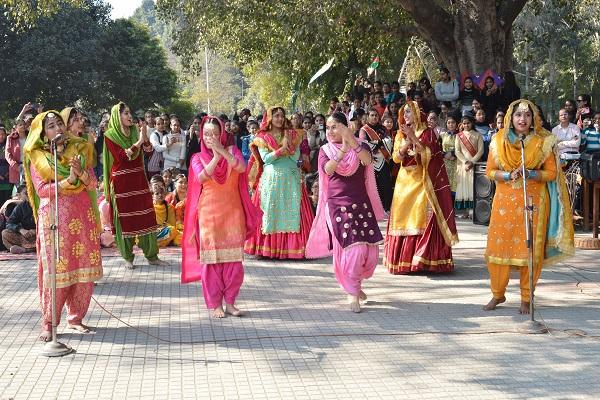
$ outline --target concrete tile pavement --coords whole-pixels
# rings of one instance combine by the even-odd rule
[[[480,310],[490,296],[482,255],[486,229],[461,221],[458,226],[462,242],[454,250],[457,269],[452,275],[391,276],[381,266],[364,287],[370,298],[362,315],[348,312],[343,293],[334,279],[329,259],[292,262],[246,260],[246,279],[237,303],[251,314],[243,318],[211,319],[203,303],[200,285],[180,285],[177,258],[171,257],[172,267],[162,268],[143,266],[133,271],[125,270],[119,258],[105,258],[105,278],[97,285],[86,323],[97,328],[95,335],[77,335],[59,327],[60,339],[77,349],[77,353],[56,360],[39,356],[41,344],[36,341],[40,319],[34,261],[8,261],[0,263],[0,399],[47,398],[126,399],[241,399],[328,399],[332,398],[415,399],[490,399],[501,398],[594,399],[600,397],[600,383],[597,378],[600,361],[600,252],[580,252],[569,262],[544,270],[537,292],[538,316],[554,331],[547,335],[527,335],[516,332],[526,318],[516,313],[519,300],[518,280],[511,281],[507,303],[491,314]],[[136,329],[130,327],[105,312],[100,305]]]

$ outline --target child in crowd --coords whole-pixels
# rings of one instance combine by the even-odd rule
[[[384,115],[383,119],[382,120],[382,125],[385,127],[388,137],[394,138],[395,135],[393,131],[394,123],[394,121],[392,117],[388,115]]]
[[[101,247],[105,248],[112,247],[116,247],[116,244],[114,236],[112,232],[112,225],[110,211],[110,205],[106,199],[103,192],[103,181],[102,176],[98,179],[97,194],[97,198],[101,224],[102,230],[100,237],[100,241]]]
[[[483,139],[484,145],[484,151],[480,161],[484,162],[487,161],[487,158],[489,150],[489,146],[491,142],[491,129],[487,121],[487,117],[486,112],[482,109],[480,109],[475,112],[475,122],[474,127],[476,131],[480,133]]]
[[[442,150],[444,153],[444,160],[450,184],[453,200],[456,194],[456,172],[457,164],[455,152],[455,145],[456,135],[458,131],[458,124],[455,116],[449,114],[446,120],[446,128],[440,135],[442,146]]]
[[[163,171],[162,176],[163,182],[165,189],[166,192],[170,192],[174,190],[173,177],[174,174],[172,169],[167,169]]]
[[[175,212],[175,218],[176,222],[175,226],[179,231],[183,231],[184,217],[184,213],[186,205],[187,194],[188,184],[187,178],[184,174],[180,174],[175,177],[174,182],[174,190],[166,195],[165,200],[174,208]]]
[[[242,154],[246,163],[247,163],[251,155],[251,151],[250,150],[249,145],[253,140],[255,136],[259,129],[259,125],[257,121],[253,120],[249,120],[246,125],[248,130],[249,134],[244,136],[241,138],[242,142],[241,148]]]
[[[159,227],[157,233],[157,238],[158,246],[162,248],[173,244],[177,246],[181,245],[181,233],[176,228],[176,223],[175,210],[165,199],[165,192],[163,188],[160,184],[155,184],[152,189],[153,204],[156,216],[156,220]]]

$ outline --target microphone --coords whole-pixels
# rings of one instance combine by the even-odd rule
[[[61,134],[57,134],[51,141],[53,143],[57,143],[61,142],[65,140],[65,135]]]

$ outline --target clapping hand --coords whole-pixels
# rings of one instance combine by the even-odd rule
[[[81,164],[81,157],[82,156],[78,155],[74,157],[73,157],[70,162],[71,172],[77,177],[81,176],[83,173],[83,168]]]

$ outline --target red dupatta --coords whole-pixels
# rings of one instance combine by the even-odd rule
[[[205,146],[202,133],[200,137],[201,145],[201,151],[193,155],[190,161],[188,177],[188,192],[186,200],[186,211],[184,217],[184,226],[182,244],[182,261],[181,280],[183,284],[201,280],[201,265],[199,261],[200,245],[200,230],[198,218],[199,208],[199,200],[202,193],[202,183],[199,178],[200,174],[212,158],[212,151]],[[248,192],[247,172],[239,174],[238,188],[245,216],[246,238],[252,237],[262,217],[262,211],[257,207],[253,205]],[[231,167],[226,163],[224,176],[213,173],[213,179],[218,183],[222,184],[230,177]],[[231,145],[230,150],[238,162],[244,162],[243,156],[238,148]],[[221,135],[220,140],[223,145],[227,144],[228,136],[221,121],[217,119],[221,128]],[[213,117],[204,117],[202,127],[206,118],[217,118]],[[220,161],[217,169],[222,168]],[[218,174],[223,174],[222,169]],[[210,157],[206,156],[210,153]]]

